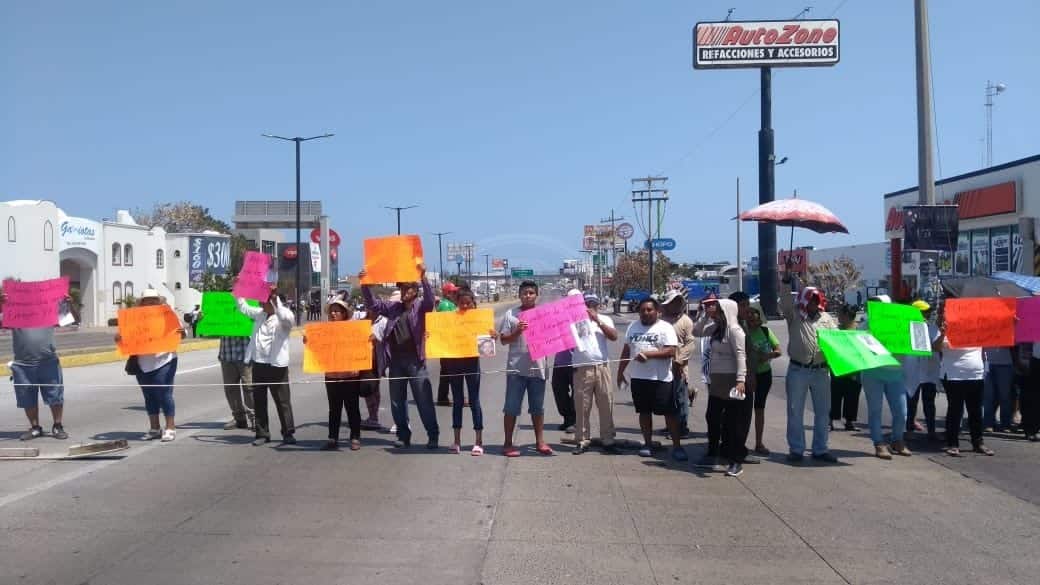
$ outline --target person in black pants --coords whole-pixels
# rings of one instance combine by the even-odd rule
[[[293,312],[287,307],[284,299],[272,284],[270,298],[258,307],[250,306],[244,298],[237,299],[238,309],[241,313],[254,320],[254,329],[246,351],[245,361],[252,363],[253,381],[252,389],[254,405],[256,437],[252,445],[257,446],[270,442],[270,432],[268,424],[267,393],[271,393],[279,416],[284,444],[292,445],[296,443],[288,373],[290,336],[295,319]]]
[[[1034,344],[1033,354],[1030,363],[1028,382],[1021,387],[1020,407],[1021,411],[1021,427],[1027,439],[1032,442],[1040,441],[1040,360],[1037,356],[1040,344]]]
[[[918,386],[917,391],[908,400],[908,411],[906,429],[907,432],[913,432],[919,402],[923,401],[923,408],[929,440],[933,440],[938,438],[936,431],[936,402],[937,388],[934,383],[923,383]]]
[[[848,431],[855,431],[861,388],[858,372],[844,376],[832,376],[831,387],[831,399],[830,420],[835,421],[844,418],[845,422],[844,428]],[[844,305],[839,308],[838,314],[839,326],[842,330],[856,329],[857,308],[852,306]],[[829,429],[834,430],[833,421]]]
[[[329,407],[328,428],[328,440],[321,450],[337,450],[342,419],[342,411],[346,408],[350,432],[350,450],[360,450],[361,415],[359,402],[368,387],[363,385],[360,379],[373,377],[373,371],[326,372],[325,379]],[[347,302],[337,298],[330,303],[328,310],[330,321],[334,322],[350,320],[352,313]],[[303,337],[303,343],[307,344],[307,336]]]
[[[573,433],[576,422],[576,414],[573,397],[573,376],[574,370],[571,364],[571,353],[569,349],[555,354],[551,382],[554,398],[558,412],[563,419],[563,421],[558,430]]]
[[[947,396],[948,408],[946,418],[946,454],[955,457],[960,457],[959,436],[963,414],[966,406],[968,415],[970,436],[974,452],[992,456],[994,452],[983,444],[982,406],[985,374],[982,348],[951,348],[946,339],[946,327],[941,316],[939,334],[933,341],[933,350],[942,352],[941,370],[943,375],[942,384]]]
[[[268,409],[268,392],[271,393],[279,419],[284,444],[295,444],[294,431],[295,431],[288,379],[288,367],[278,367],[267,363],[255,362],[252,364],[253,376],[253,383],[252,387],[256,428],[256,439],[253,443],[258,445],[270,441],[270,435]]]

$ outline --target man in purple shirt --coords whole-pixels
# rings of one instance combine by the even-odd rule
[[[419,264],[422,294],[419,298],[419,282],[398,283],[401,301],[384,301],[376,299],[368,286],[362,286],[362,292],[366,305],[373,315],[382,315],[387,319],[384,336],[385,356],[389,365],[389,391],[391,402],[391,413],[397,429],[397,440],[394,445],[400,448],[409,447],[411,443],[411,431],[408,424],[407,391],[410,386],[422,422],[428,436],[427,449],[437,449],[439,430],[432,392],[425,364],[425,314],[434,310],[434,293],[427,279],[425,265]],[[358,276],[364,278],[366,272],[362,271]]]

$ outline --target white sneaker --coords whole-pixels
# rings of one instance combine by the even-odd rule
[[[395,424],[393,425],[392,425],[389,432],[392,434],[396,434],[397,430],[397,425]]]
[[[167,428],[169,429],[164,430],[161,437],[161,442],[170,442],[174,441],[176,437],[176,433],[175,429],[171,429]]]
[[[163,433],[158,429],[150,429],[145,434],[141,436],[140,440],[147,441],[153,440],[160,439]]]

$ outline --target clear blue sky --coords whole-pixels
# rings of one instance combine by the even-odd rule
[[[758,74],[756,70],[694,71],[691,67],[691,29],[698,20],[721,19],[733,4],[735,20],[790,18],[810,2],[800,1],[417,1],[406,2],[5,2],[0,5],[0,128],[0,197],[53,199],[71,215],[113,217],[115,209],[186,199],[203,203],[228,220],[235,199],[285,199],[293,197],[293,145],[260,138],[262,132],[293,136],[335,132],[337,137],[304,146],[304,198],[322,199],[344,241],[342,271],[358,269],[362,238],[393,233],[393,215],[381,206],[419,204],[404,215],[404,230],[425,235],[430,265],[436,264],[436,230],[476,242],[480,252],[511,258],[511,264],[553,268],[579,248],[582,226],[617,212],[631,218],[630,178],[656,172],[669,175],[671,196],[663,232],[680,242],[672,257],[681,260],[733,258],[734,181],[740,176],[745,209],[757,201]],[[774,117],[777,156],[790,157],[777,171],[777,196],[793,191],[832,208],[850,227],[850,237],[798,233],[796,243],[829,246],[882,240],[882,194],[917,183],[912,1],[816,0],[810,17],[842,19],[842,62],[831,68],[775,70]],[[1010,1],[987,7],[969,0],[931,1],[934,84],[942,177],[980,168],[984,125],[984,85],[988,78],[1009,84],[995,107],[995,158],[997,163],[1037,153],[1040,50],[1033,39],[1040,12],[1036,2]],[[754,254],[754,229],[744,229],[745,255]]]

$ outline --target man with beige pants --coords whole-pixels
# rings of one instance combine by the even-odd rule
[[[226,398],[232,413],[232,419],[225,425],[224,430],[254,428],[254,406],[251,388],[252,384],[251,364],[245,362],[246,349],[250,341],[249,337],[226,337],[221,337],[218,354]]]
[[[579,344],[572,352],[572,362],[574,369],[574,399],[577,422],[575,433],[576,446],[573,453],[577,455],[587,451],[591,443],[591,411],[594,400],[597,407],[599,419],[600,436],[605,453],[617,454],[618,450],[614,443],[613,403],[614,397],[614,386],[609,370],[607,340],[614,341],[619,337],[611,318],[598,312],[599,298],[594,293],[585,293],[584,298],[590,320],[575,324]]]

